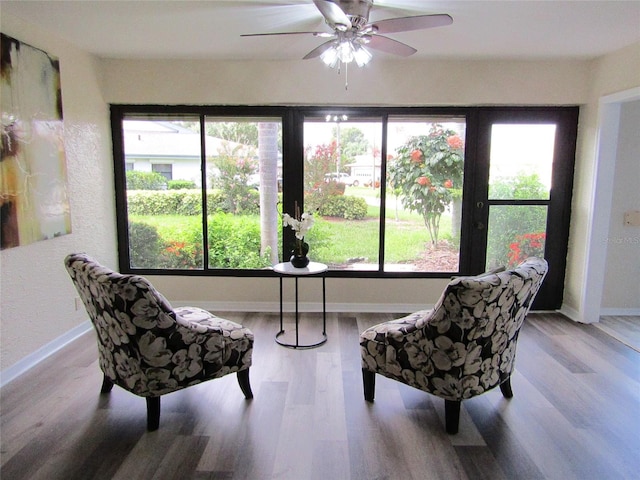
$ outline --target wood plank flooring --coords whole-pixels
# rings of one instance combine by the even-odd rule
[[[444,401],[378,375],[375,403],[369,405],[363,398],[358,341],[359,332],[373,324],[402,316],[385,314],[327,314],[328,342],[317,350],[291,350],[275,344],[273,337],[278,329],[278,316],[271,314],[217,313],[252,328],[256,337],[251,378],[255,399],[245,400],[233,374],[163,397],[159,431],[146,433],[146,401],[117,387],[109,394],[100,395],[101,378],[93,332],[86,335],[0,390],[1,479],[126,479],[296,479],[401,479],[627,479],[640,478],[640,354],[593,325],[575,324],[556,314],[530,314],[521,333],[513,379],[514,399],[505,400],[498,389],[462,403],[460,433],[452,437],[444,432]],[[302,314],[303,327],[319,332],[320,314]]]
[[[640,316],[601,316],[596,326],[628,346],[640,352]]]

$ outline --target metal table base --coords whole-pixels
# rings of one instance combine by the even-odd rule
[[[288,268],[288,264],[280,264],[273,268],[280,274],[279,280],[280,294],[280,330],[275,336],[275,341],[280,345],[288,348],[299,349],[308,349],[317,347],[327,342],[326,327],[326,278],[325,273],[327,269],[326,265],[320,264],[311,265],[312,271],[301,269],[298,271],[294,271]],[[320,341],[313,343],[300,343],[299,325],[298,288],[298,280],[300,276],[318,276],[320,273],[322,277],[322,295],[323,313],[322,336]],[[286,342],[281,338],[285,333],[283,322],[283,276],[293,276],[295,283],[295,343],[290,343]],[[313,267],[319,271],[313,272]]]

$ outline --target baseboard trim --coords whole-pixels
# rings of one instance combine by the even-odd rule
[[[558,310],[557,311],[569,319],[575,322],[580,323],[586,323],[578,311],[570,307],[565,306],[567,305],[562,305],[562,307]]]
[[[603,308],[600,312],[600,316],[640,316],[640,309],[636,308]]]
[[[33,367],[80,336],[93,329],[91,321],[87,320],[50,342],[31,354],[28,355],[10,367],[0,372],[0,388],[1,388]]]

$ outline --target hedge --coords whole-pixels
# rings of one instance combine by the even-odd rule
[[[139,190],[131,190],[127,192],[128,213],[134,215],[174,215],[189,216],[202,214],[202,199],[200,190],[159,190],[155,191]],[[207,209],[209,214],[227,211],[225,198],[220,190],[207,190]],[[259,192],[251,191],[247,194],[252,198],[246,203],[252,207],[241,213],[254,214],[259,213]]]
[[[343,218],[349,220],[360,220],[366,217],[368,209],[366,201],[360,197],[337,195],[331,195],[323,205],[319,207],[318,212],[321,216],[327,216]]]
[[[169,190],[195,189],[196,185],[194,181],[188,180],[170,180],[166,183]]]

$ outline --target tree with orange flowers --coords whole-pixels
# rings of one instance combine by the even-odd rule
[[[428,135],[411,137],[405,144],[398,148],[396,157],[391,160],[388,169],[389,182],[392,189],[400,191],[404,207],[422,215],[433,245],[437,247],[440,219],[442,214],[447,206],[452,202],[455,189],[462,189],[464,153],[464,142],[457,133],[438,124],[433,124]]]

